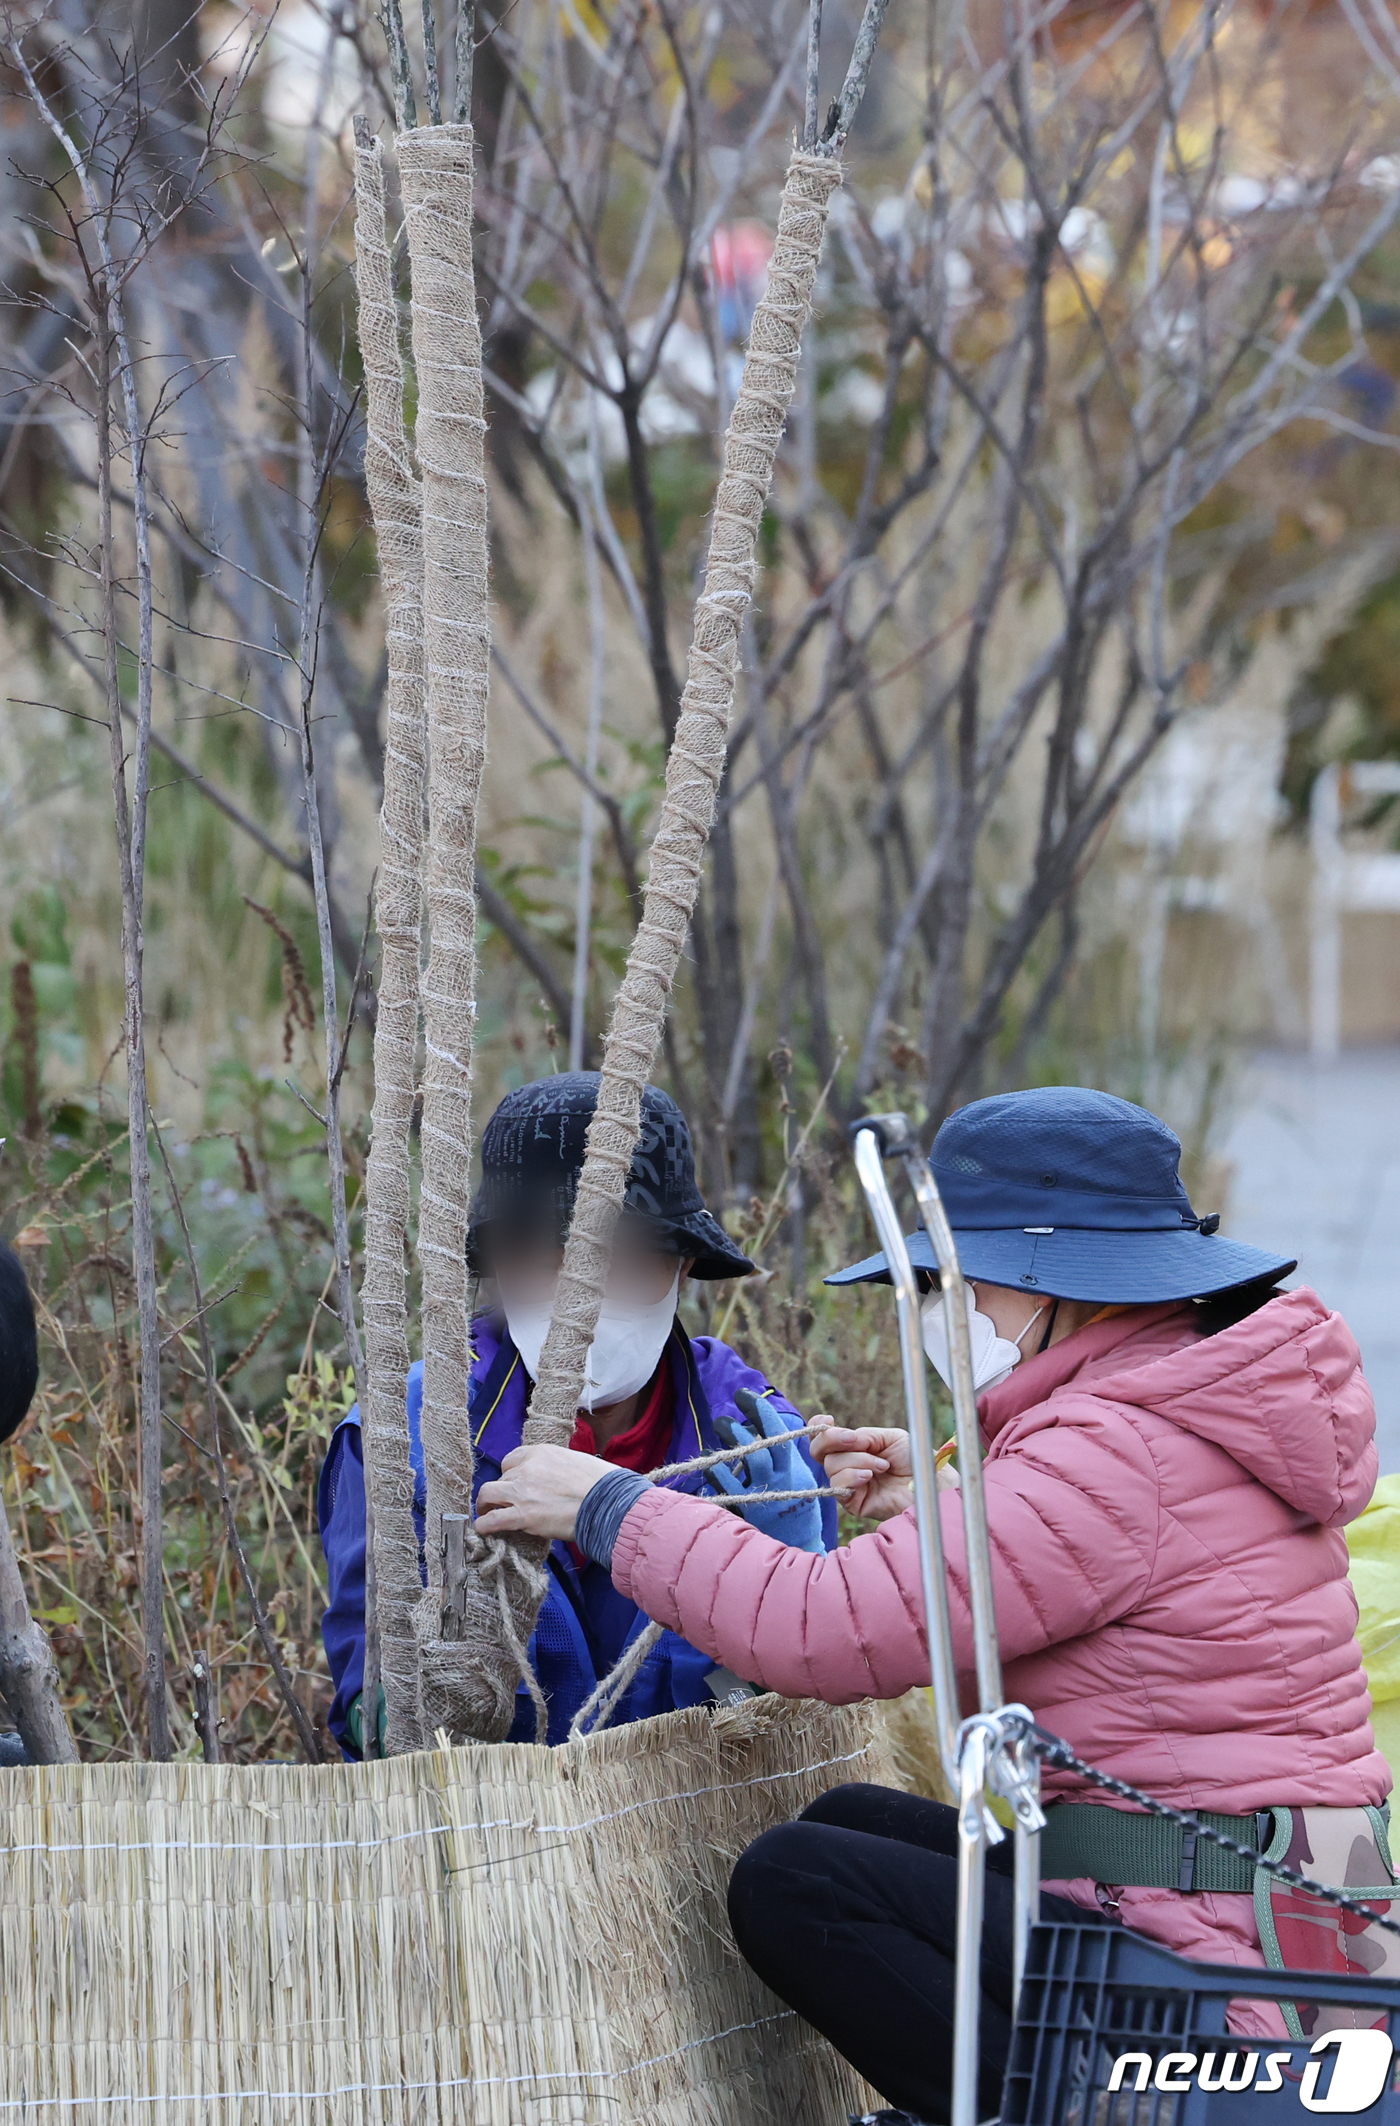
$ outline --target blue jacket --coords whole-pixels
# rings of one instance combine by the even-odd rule
[[[569,1546],[556,1542],[548,1553],[551,1583],[531,1641],[531,1659],[549,1708],[548,1743],[563,1743],[574,1714],[646,1621],[634,1604],[618,1593],[606,1571],[588,1562],[580,1571]],[[321,1536],[329,1571],[329,1604],[323,1619],[323,1638],[336,1691],[328,1724],[347,1755],[353,1754],[346,1728],[349,1707],[363,1686],[364,1639],[365,1491],[358,1405],[336,1428],[321,1474],[317,1501]],[[711,1336],[689,1337],[677,1322],[664,1355],[672,1369],[676,1416],[667,1461],[680,1461],[721,1446],[713,1417],[738,1416],[734,1391],[745,1387],[770,1399],[776,1410],[800,1425],[801,1415],[729,1347]],[[475,1486],[498,1476],[503,1457],[521,1441],[530,1382],[500,1315],[480,1317],[473,1325],[474,1360],[469,1404],[476,1458]],[[646,1659],[612,1719],[617,1725],[710,1700],[705,1680],[715,1663],[675,1634],[667,1631]],[[407,1404],[410,1453],[415,1475],[415,1515],[421,1550],[425,1521],[425,1484],[421,1432],[422,1366],[416,1363],[409,1374]],[[533,1740],[533,1710],[522,1685],[509,1741]],[[836,1502],[822,1500],[823,1534],[828,1550],[836,1544]],[[667,1487],[698,1494],[705,1479],[699,1473],[667,1480]],[[805,1440],[797,1448],[815,1470]]]

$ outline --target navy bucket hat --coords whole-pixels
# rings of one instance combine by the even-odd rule
[[[1218,1235],[1218,1217],[1197,1218],[1179,1176],[1180,1142],[1164,1123],[1136,1104],[1084,1087],[1046,1087],[990,1097],[965,1106],[943,1123],[929,1158],[967,1277],[1054,1298],[1112,1304],[1135,1304],[1212,1296],[1246,1284],[1277,1280],[1297,1267],[1296,1262]],[[888,1281],[887,1259],[881,1253],[826,1277],[830,1285]],[[936,1261],[923,1228],[908,1238],[912,1265],[937,1277]]]
[[[597,1072],[565,1072],[523,1085],[505,1096],[489,1120],[482,1135],[482,1179],[471,1210],[467,1238],[468,1266],[483,1275],[488,1266],[490,1227],[509,1226],[547,1231],[563,1245],[585,1153],[587,1129],[596,1107],[600,1078]],[[641,1135],[629,1169],[624,1213],[648,1223],[662,1249],[693,1258],[690,1275],[701,1280],[749,1275],[756,1269],[706,1207],[696,1181],[692,1139],[683,1113],[669,1093],[650,1085],[643,1090]]]

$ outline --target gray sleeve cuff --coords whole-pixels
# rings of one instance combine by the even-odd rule
[[[610,1569],[614,1549],[623,1520],[640,1497],[652,1488],[650,1479],[633,1471],[616,1469],[600,1480],[586,1495],[579,1509],[575,1533],[576,1543],[593,1562]]]

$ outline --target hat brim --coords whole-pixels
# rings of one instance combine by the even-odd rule
[[[758,1266],[747,1257],[708,1210],[702,1209],[676,1219],[656,1221],[665,1226],[678,1253],[692,1256],[690,1274],[692,1278],[714,1280],[755,1274]]]
[[[1297,1261],[1278,1257],[1247,1244],[1193,1231],[1103,1231],[1063,1228],[1035,1235],[1021,1230],[966,1230],[954,1232],[964,1276],[1059,1299],[1108,1304],[1149,1304],[1175,1299],[1205,1298],[1263,1280],[1275,1281],[1297,1268]],[[887,1259],[882,1252],[828,1275],[823,1282],[833,1286],[890,1281]],[[905,1236],[913,1266],[937,1278],[937,1263],[926,1231]]]

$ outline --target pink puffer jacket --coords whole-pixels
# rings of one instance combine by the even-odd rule
[[[1215,1337],[1200,1337],[1189,1303],[1140,1308],[1090,1326],[1031,1360],[981,1399],[997,1609],[1007,1700],[1024,1702],[1086,1760],[1174,1804],[1242,1814],[1272,1804],[1358,1805],[1383,1801],[1392,1786],[1388,1765],[1374,1747],[1342,1526],[1366,1506],[1377,1475],[1373,1404],[1351,1332],[1310,1290],[1286,1294]],[[657,1489],[624,1519],[613,1561],[614,1582],[646,1611],[742,1675],[786,1694],[838,1702],[895,1696],[929,1679],[914,1520],[907,1512],[825,1558],[790,1549],[693,1497]],[[1197,1959],[1259,1965],[1262,1959],[1248,1896],[1132,1889],[1122,1895],[1124,1922]],[[972,1673],[960,1504],[951,1491],[941,1498],[959,1669]],[[1066,1775],[1051,1775],[1052,1798],[1107,1798]],[[1092,1906],[1092,1884],[1052,1886]]]

